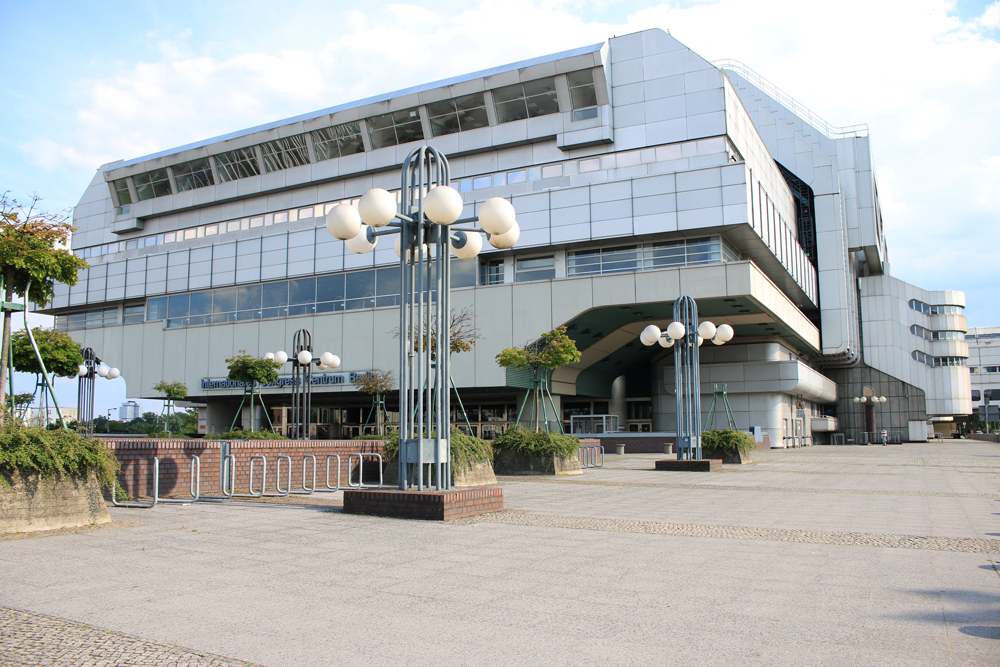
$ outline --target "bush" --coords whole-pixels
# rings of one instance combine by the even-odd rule
[[[451,460],[453,469],[465,468],[476,463],[493,462],[493,451],[489,442],[461,432],[456,429],[451,430]],[[387,460],[398,460],[399,440],[399,435],[397,430],[384,437],[385,442],[384,449]]]
[[[120,467],[119,462],[100,439],[88,439],[74,432],[60,430],[52,431],[35,427],[18,427],[8,426],[0,431],[0,473],[6,474],[16,471],[23,475],[39,474],[44,478],[51,478],[57,475],[69,475],[86,476],[95,471],[102,488],[110,488],[116,484],[116,473]],[[7,484],[7,480],[0,476],[0,483]]]
[[[552,456],[569,457],[576,457],[580,443],[579,439],[573,436],[547,432],[536,432],[525,430],[519,427],[514,427],[507,430],[493,441],[493,448],[519,454],[525,455],[531,458]]]
[[[728,429],[723,430],[708,430],[702,432],[702,446],[703,452],[710,452],[727,457],[736,457],[738,452],[748,453],[756,449],[755,442],[751,436],[744,432]]]
[[[269,431],[252,431],[234,430],[234,431],[219,433],[212,433],[207,435],[205,439],[222,440],[285,440],[289,439],[280,434]]]

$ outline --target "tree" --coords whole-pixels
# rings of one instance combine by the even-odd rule
[[[65,216],[38,210],[39,197],[33,194],[28,204],[22,204],[5,192],[0,197],[0,277],[4,302],[12,302],[15,296],[27,299],[39,305],[45,305],[53,298],[55,282],[60,282],[71,286],[77,283],[79,270],[88,268],[88,264],[65,247],[74,228],[68,223]],[[3,333],[0,348],[0,405],[6,404],[8,355],[11,331],[11,311],[5,307],[3,311]],[[0,413],[0,426],[5,418]]]
[[[530,367],[532,371],[531,384],[519,411],[518,422],[529,396],[534,395],[533,411],[536,433],[539,429],[539,412],[537,408],[540,404],[544,412],[544,393],[548,393],[552,370],[580,361],[581,354],[573,340],[567,335],[565,325],[543,334],[538,340],[521,346],[506,348],[496,355],[496,362],[503,367],[519,369]],[[554,415],[561,428],[561,421],[556,411],[549,392],[549,402],[552,406]]]
[[[449,326],[450,341],[449,348],[453,354],[471,351],[480,335],[478,329],[474,323],[474,315],[471,307],[467,307],[460,311],[452,311],[450,315]],[[430,332],[430,347],[432,359],[436,359],[437,330],[432,326]],[[400,335],[398,326],[393,331],[394,338],[398,339]],[[413,346],[415,351],[419,350],[420,343],[415,340]],[[427,345],[427,334],[421,336],[424,345]]]
[[[34,394],[26,392],[24,393],[18,393],[14,395],[13,400],[17,413],[19,419],[23,422],[28,408],[34,399]]]
[[[47,371],[60,377],[69,378],[76,377],[80,365],[84,363],[79,344],[67,334],[56,330],[37,327],[32,329],[34,339]],[[43,372],[25,329],[12,334],[13,363],[15,370],[39,375]]]
[[[188,393],[186,385],[180,382],[168,383],[164,380],[162,380],[152,388],[157,391],[163,394],[166,398],[164,403],[165,421],[165,431],[171,431],[171,414],[173,414],[176,422],[176,414],[173,409],[173,402],[176,400],[182,400],[187,397]],[[154,426],[158,426],[158,422]]]
[[[265,358],[257,358],[247,354],[245,350],[240,350],[238,355],[226,359],[229,371],[228,379],[244,383],[244,396],[229,430],[232,431],[240,414],[248,396],[250,397],[250,409],[253,414],[253,395],[257,395],[265,415],[270,423],[270,418],[257,389],[257,385],[275,383],[278,379],[278,370],[282,366],[276,360]],[[252,418],[249,430],[254,431]]]
[[[373,371],[358,378],[355,382],[355,386],[358,391],[372,396],[373,404],[365,425],[366,426],[374,411],[376,417],[376,435],[385,435],[385,419],[386,415],[384,395],[393,389],[395,379],[392,371]]]

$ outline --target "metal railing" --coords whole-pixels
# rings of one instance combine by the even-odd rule
[[[861,124],[839,127],[832,125],[753,70],[740,61],[731,59],[725,59],[712,62],[717,68],[734,71],[763,92],[794,113],[831,139],[868,136],[868,124]]]
[[[354,484],[348,478],[348,485],[352,488],[374,488],[383,486],[383,459],[380,453],[353,453],[348,455],[348,467],[350,468],[351,461],[354,457],[358,457],[358,483]],[[365,457],[372,457],[377,458],[378,462],[379,477],[379,481],[378,485],[364,484],[363,463]]]
[[[604,463],[604,450],[603,446],[595,445],[589,446],[579,446],[579,459],[582,468],[603,467]]]
[[[117,485],[112,486],[111,493],[112,504],[117,507],[136,508],[151,508],[155,507],[158,501],[159,467],[159,459],[153,456],[153,494],[150,504],[145,504],[125,502],[119,502],[116,498],[115,490]]]
[[[885,441],[883,443],[882,431],[875,432],[861,432],[861,444],[902,444],[903,440],[901,431],[886,431]]]

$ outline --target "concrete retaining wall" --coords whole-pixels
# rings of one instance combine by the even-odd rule
[[[0,482],[0,533],[29,532],[109,523],[111,520],[95,474],[87,477],[61,476],[45,479],[36,474],[25,477],[17,473],[4,475],[7,484]]]

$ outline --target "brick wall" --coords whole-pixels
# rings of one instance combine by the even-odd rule
[[[393,490],[345,490],[344,501],[344,511],[349,513],[417,519],[445,521],[499,511],[503,510],[503,489],[499,487],[484,487],[440,492],[413,492]]]
[[[125,490],[133,496],[151,496],[153,488],[153,457],[159,457],[159,495],[164,496],[189,496],[192,454],[200,459],[200,488],[202,494],[216,494],[219,490],[220,441],[199,439],[105,439],[106,444],[121,464],[119,480]],[[316,456],[316,488],[325,488],[327,455],[340,454],[341,485],[346,487],[349,480],[357,482],[358,459],[349,460],[349,453],[383,453],[383,442],[372,440],[319,440],[303,441],[283,440],[229,441],[230,453],[236,457],[236,493],[248,493],[251,456],[265,456],[267,465],[266,492],[276,492],[278,455],[291,457],[291,491],[302,490],[303,458],[308,455]],[[365,479],[377,481],[378,473],[374,458],[366,458],[364,467]],[[254,490],[259,491],[263,468],[258,460],[254,465]],[[281,460],[281,484],[283,489],[288,479],[288,460]],[[330,485],[337,485],[336,459],[330,459]],[[306,482],[312,485],[312,463],[310,458],[306,470]]]

